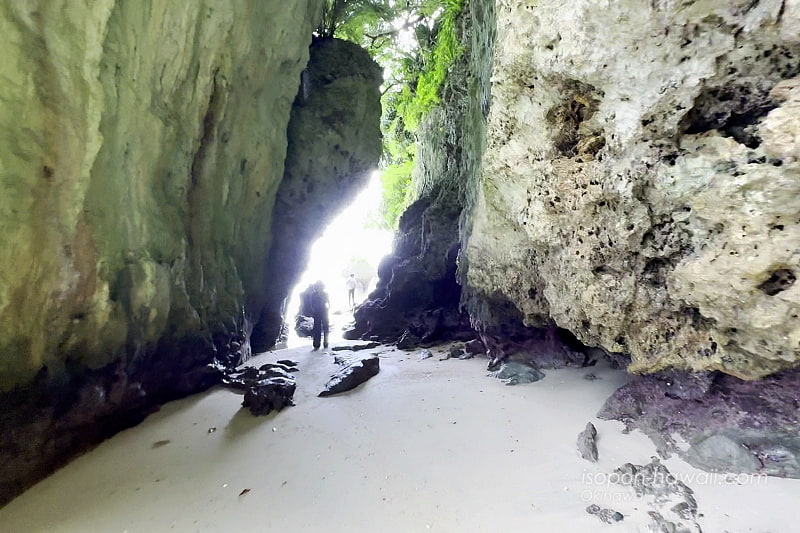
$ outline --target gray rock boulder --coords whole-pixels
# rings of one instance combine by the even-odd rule
[[[597,432],[595,427],[590,421],[586,426],[585,430],[580,433],[577,440],[577,446],[581,457],[592,462],[598,462],[598,451],[596,442]]]
[[[353,389],[379,373],[380,369],[379,359],[377,355],[369,355],[362,358],[352,359],[345,363],[343,367],[336,373],[331,378],[326,384],[322,392],[318,393],[320,397],[326,397]]]

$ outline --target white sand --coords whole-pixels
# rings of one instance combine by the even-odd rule
[[[169,404],[134,428],[124,431],[46,479],[0,510],[0,531],[7,532],[327,532],[546,532],[645,531],[647,506],[618,485],[590,484],[590,474],[609,473],[624,462],[645,464],[655,448],[642,434],[623,435],[620,423],[600,421],[593,417],[607,396],[626,379],[624,374],[606,368],[553,370],[539,383],[509,387],[485,374],[486,359],[440,361],[437,349],[433,359],[416,360],[416,354],[391,350],[381,355],[381,373],[354,391],[328,399],[315,396],[335,368],[331,356],[302,347],[259,356],[250,365],[289,357],[300,362],[295,406],[265,417],[255,417],[240,408],[241,396],[222,388]],[[800,499],[800,481],[770,478],[765,484],[716,485],[700,478],[692,484],[703,516],[699,522],[705,533],[739,532],[786,533],[798,531],[795,508]],[[579,458],[574,441],[588,420],[597,425],[600,462],[595,465]],[[624,511],[625,521],[608,526],[584,511],[590,502]],[[678,459],[665,462],[674,473],[684,476],[701,474]],[[582,379],[590,370],[602,379],[595,381]]]

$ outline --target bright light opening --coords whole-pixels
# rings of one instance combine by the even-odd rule
[[[298,338],[294,330],[295,320],[300,304],[300,293],[317,280],[322,280],[330,299],[331,336],[335,338],[340,327],[353,319],[348,306],[348,293],[346,281],[352,272],[359,282],[355,294],[356,306],[374,289],[377,279],[377,268],[380,260],[391,252],[393,235],[391,231],[379,228],[377,224],[382,196],[382,188],[379,171],[372,174],[367,185],[339,214],[312,245],[308,264],[299,281],[292,291],[286,313],[286,321],[289,328],[288,347],[310,343],[310,339]]]

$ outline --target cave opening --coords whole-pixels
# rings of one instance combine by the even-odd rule
[[[287,328],[285,346],[289,348],[309,343],[307,332],[303,330],[304,318],[301,314],[301,294],[317,281],[323,282],[330,299],[331,338],[337,338],[343,326],[351,321],[353,309],[350,305],[347,285],[347,281],[352,273],[355,280],[355,305],[362,303],[374,288],[378,278],[378,266],[382,258],[391,253],[393,234],[380,220],[380,210],[383,192],[379,171],[374,171],[366,184],[338,213],[322,231],[310,247],[307,262],[287,300],[285,318]],[[304,323],[310,325],[307,316]]]

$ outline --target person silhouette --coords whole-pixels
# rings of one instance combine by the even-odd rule
[[[357,282],[352,272],[349,277],[346,281],[346,285],[348,292],[348,306],[352,311],[355,306],[355,290],[357,286]]]
[[[323,347],[328,348],[329,321],[328,312],[330,304],[328,296],[324,288],[324,282],[318,281],[313,285],[313,290],[310,297],[312,318],[314,323],[312,332],[313,342],[313,351],[319,350],[321,337],[323,338]]]

